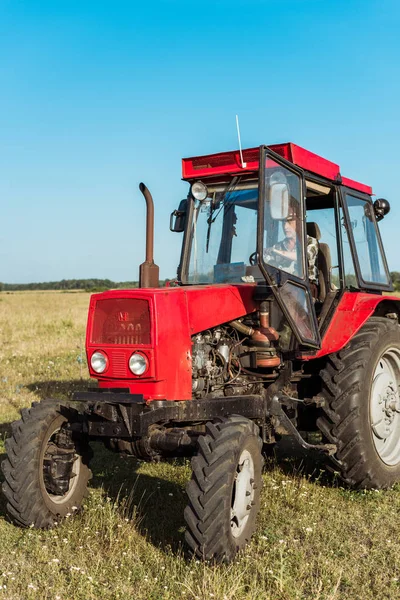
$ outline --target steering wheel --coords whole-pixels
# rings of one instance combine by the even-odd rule
[[[249,256],[249,262],[251,266],[257,266],[258,262],[258,252],[256,251]]]

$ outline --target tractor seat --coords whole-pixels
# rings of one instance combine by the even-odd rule
[[[328,244],[320,242],[321,234],[318,224],[314,222],[308,222],[306,225],[307,236],[308,235],[316,239],[318,244],[318,251],[317,262],[319,290],[318,299],[321,303],[324,301],[328,292],[331,291],[330,277],[331,267],[331,254]]]

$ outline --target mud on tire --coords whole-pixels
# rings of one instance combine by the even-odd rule
[[[400,480],[400,404],[398,392],[400,381],[400,328],[396,321],[385,318],[372,317],[360,330],[346,347],[337,353],[327,357],[325,368],[321,372],[323,392],[326,402],[317,421],[317,425],[327,441],[337,445],[338,449],[330,464],[331,469],[337,471],[346,483],[357,488],[387,488]],[[385,419],[388,430],[393,432],[385,439]],[[393,394],[389,384],[393,380]]]
[[[90,447],[85,439],[72,434],[69,450],[67,445],[60,449],[56,444],[60,432],[68,419],[60,410],[60,405],[54,401],[44,401],[40,403],[34,403],[30,409],[22,409],[21,419],[12,423],[12,436],[6,440],[7,457],[1,465],[5,478],[2,488],[7,500],[7,509],[10,519],[16,524],[27,527],[32,525],[37,528],[48,528],[61,518],[78,509],[87,493],[87,484],[92,475],[88,465],[92,454]],[[58,452],[58,456],[69,456],[71,465],[67,482],[67,488],[63,495],[48,489],[51,485],[51,470],[63,468],[53,464],[52,456]]]
[[[259,429],[252,421],[240,416],[231,416],[206,425],[207,434],[199,438],[198,454],[192,458],[192,478],[187,487],[189,502],[184,514],[187,527],[185,538],[193,554],[199,558],[219,562],[230,562],[235,556],[249,541],[254,530],[260,501],[261,476],[263,461],[261,453],[262,442],[259,436]]]

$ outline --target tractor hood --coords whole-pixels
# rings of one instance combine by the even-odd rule
[[[196,333],[243,316],[256,310],[256,305],[253,298],[255,284],[231,285],[223,285],[115,290],[93,295],[90,300],[86,344],[87,355],[90,375],[99,380],[100,387],[128,388],[131,393],[143,394],[146,400],[186,400],[192,398],[191,379],[192,375],[191,338]],[[146,371],[140,376],[133,375],[129,367],[129,360],[134,352],[144,355],[147,365]],[[96,373],[91,366],[91,357],[96,352],[102,352],[106,358],[106,369],[101,373]]]

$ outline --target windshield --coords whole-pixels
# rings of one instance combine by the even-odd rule
[[[188,279],[189,283],[236,283],[254,281],[254,276],[262,277],[258,267],[253,267],[251,263],[256,260],[258,192],[258,181],[242,181],[240,177],[234,177],[229,184],[209,186],[207,199],[195,202],[191,239],[190,259]]]

